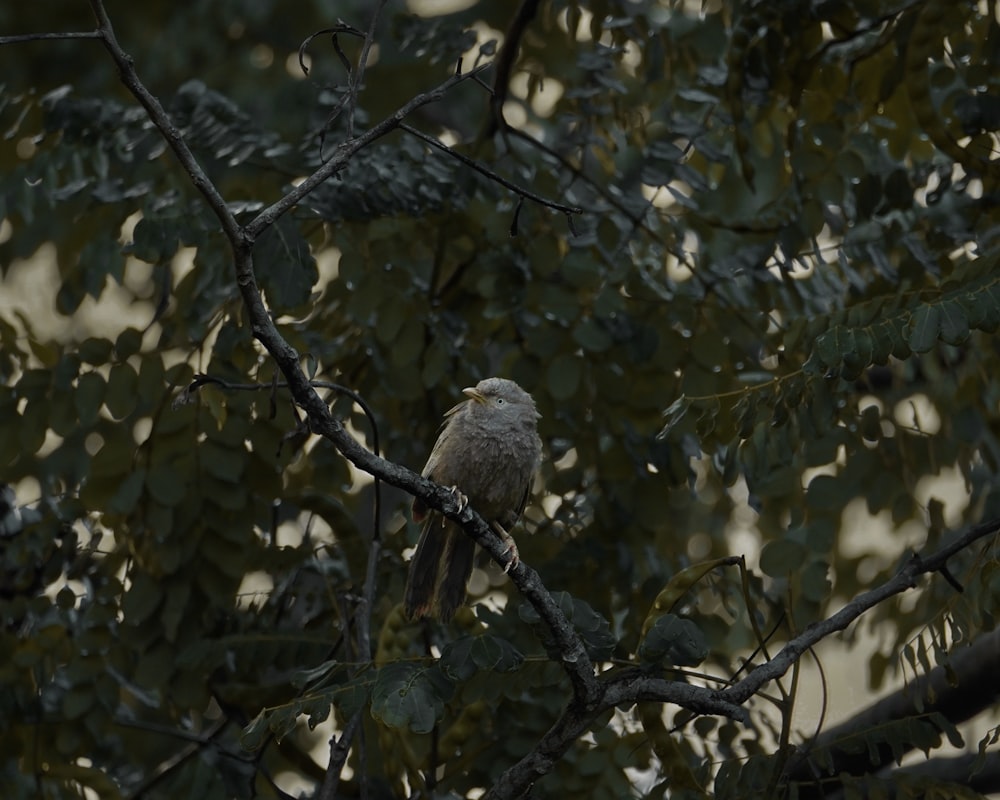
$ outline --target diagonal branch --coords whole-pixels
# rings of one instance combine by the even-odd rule
[[[246,225],[244,230],[251,241],[259,235],[318,186],[345,167],[353,155],[399,127],[412,112],[421,107],[440,100],[455,86],[478,75],[490,67],[487,63],[465,73],[458,71],[434,89],[417,95],[379,123],[358,136],[341,143],[323,165]]]
[[[218,219],[227,238],[235,244],[243,239],[243,232],[221,195],[197,160],[178,129],[173,123],[160,102],[145,86],[138,77],[132,57],[123,50],[117,41],[111,21],[101,0],[89,0],[92,11],[97,19],[99,36],[119,69],[121,80],[146,111],[182,165],[196,189],[201,193]]]
[[[977,525],[928,556],[913,555],[895,575],[880,586],[858,595],[828,619],[808,626],[803,633],[789,641],[774,658],[750,672],[744,679],[722,692],[723,699],[740,705],[759,691],[766,683],[781,677],[804,652],[824,638],[847,627],[865,612],[889,598],[915,587],[919,576],[945,570],[949,559],[978,540],[1000,531],[1000,520],[995,519]]]
[[[407,133],[436,148],[458,160],[466,166],[508,189],[523,199],[528,199],[567,215],[583,213],[583,209],[577,206],[569,206],[549,200],[531,191],[509,181],[477,161],[459,152],[438,139],[422,132],[405,123],[400,123],[400,128]]]
[[[970,646],[953,649],[946,667],[938,666],[901,689],[871,704],[849,719],[825,731],[801,749],[789,768],[790,780],[810,781],[820,774],[868,774],[898,759],[900,743],[863,743],[862,738],[866,732],[915,716],[938,712],[957,726],[995,704],[1000,688],[995,676],[1000,672],[1000,629],[979,637]],[[801,786],[799,790],[803,798],[821,795],[820,787]],[[817,751],[827,751],[823,759],[813,758]],[[935,733],[939,729],[928,719]]]

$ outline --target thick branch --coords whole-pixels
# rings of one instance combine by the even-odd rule
[[[951,758],[935,758],[903,767],[892,771],[891,776],[904,775],[956,783],[984,795],[994,795],[1000,792],[1000,753],[995,752],[987,754],[981,770],[973,773],[973,768],[977,758],[977,754],[967,754]]]
[[[749,714],[743,707],[727,700],[719,690],[711,689],[679,681],[674,681],[643,674],[633,674],[631,670],[628,675],[617,676],[608,683],[604,698],[605,708],[648,701],[674,704],[699,714],[724,716],[744,722],[749,722]]]
[[[863,747],[860,738],[868,731],[924,713],[938,712],[956,726],[994,705],[1000,693],[1000,683],[995,679],[1000,672],[1000,629],[977,638],[971,645],[954,650],[949,661],[950,675],[940,665],[905,687],[867,707],[851,718],[833,728],[828,729],[813,741],[790,768],[791,780],[808,781],[822,773],[862,775],[877,771],[880,766],[892,763],[897,755],[887,743]],[[829,750],[822,763],[831,765],[819,769],[811,755],[818,750]],[[810,796],[804,785],[799,792],[804,797]],[[922,710],[916,705],[922,701]]]
[[[554,765],[565,753],[573,742],[589,729],[599,712],[580,709],[571,704],[552,727],[546,733],[530,753],[504,772],[484,796],[484,800],[512,800],[525,794],[534,782],[550,771]]]

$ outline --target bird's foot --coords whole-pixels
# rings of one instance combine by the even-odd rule
[[[503,570],[505,574],[515,567],[520,562],[518,549],[514,540],[510,533],[498,522],[494,521],[492,524],[493,529],[507,546],[504,554],[510,554],[510,558]]]
[[[458,506],[457,513],[461,513],[468,505],[468,499],[466,495],[460,491],[457,486],[453,485],[451,488],[451,493]]]

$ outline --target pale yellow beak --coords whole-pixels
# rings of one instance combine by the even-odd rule
[[[486,397],[474,387],[468,387],[463,389],[461,392],[471,399],[481,404],[486,404]]]

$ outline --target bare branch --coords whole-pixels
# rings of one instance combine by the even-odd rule
[[[89,0],[92,11],[97,19],[99,36],[118,67],[122,81],[147,112],[151,120],[172,149],[197,190],[201,193],[218,219],[227,238],[234,244],[244,241],[244,234],[226,203],[193,154],[179,130],[174,124],[158,99],[148,91],[139,78],[132,59],[120,46],[115,36],[112,24],[101,0]]]
[[[362,85],[369,55],[375,37],[375,33],[380,16],[388,0],[379,0],[378,4],[374,10],[358,61],[357,67],[350,76],[347,104],[348,113],[347,120],[347,138],[351,139],[354,135],[354,123],[358,94]]]
[[[35,41],[50,40],[89,39],[103,39],[102,31],[96,30],[94,31],[70,32],[50,32],[26,34],[6,36],[0,36],[0,46],[11,44],[17,44]]]
[[[332,800],[337,797],[337,791],[343,767],[349,754],[352,740],[360,729],[361,717],[365,710],[361,708],[356,711],[348,722],[339,738],[334,735],[331,740],[330,757],[322,784],[317,795],[317,800]]]
[[[341,21],[335,26],[317,31],[309,35],[300,45],[298,51],[298,63],[304,75],[309,75],[309,67],[306,62],[306,53],[313,40],[325,34],[331,34],[333,38],[336,52],[347,72],[351,72],[351,65],[337,43],[336,37],[342,33],[360,37],[365,36],[362,32],[353,26]]]
[[[420,131],[407,124],[400,122],[400,129],[455,158],[468,167],[515,193],[520,197],[531,200],[541,205],[551,208],[567,215],[583,213],[583,209],[577,206],[569,206],[546,199],[505,179],[497,173],[474,160],[450,147],[434,137]]]
[[[489,138],[499,129],[504,129],[508,127],[503,115],[503,106],[509,93],[509,86],[521,41],[526,33],[529,24],[536,14],[540,4],[539,0],[523,0],[504,36],[503,44],[497,58],[493,86],[490,92],[490,105],[491,111],[482,137]]]
[[[390,116],[357,137],[341,143],[324,164],[280,199],[264,210],[243,229],[251,241],[317,187],[345,166],[354,154],[399,127],[403,120],[418,108],[440,100],[455,86],[478,75],[490,67],[483,65],[467,73],[454,74],[438,86],[411,99]]]
[[[989,752],[985,757],[981,769],[975,771],[977,754],[966,754],[952,758],[934,758],[922,763],[914,763],[892,771],[891,775],[906,775],[939,781],[946,781],[965,786],[980,794],[993,796],[1000,792],[1000,752]]]
[[[833,633],[843,630],[864,613],[890,597],[916,587],[917,579],[922,575],[943,570],[950,558],[975,542],[1000,530],[1000,520],[990,520],[971,529],[934,553],[924,558],[915,553],[895,576],[876,588],[858,595],[839,611],[827,619],[809,626],[802,634],[792,639],[773,659],[751,671],[747,677],[723,692],[726,701],[741,704],[751,697],[765,684],[782,676],[806,650]]]

